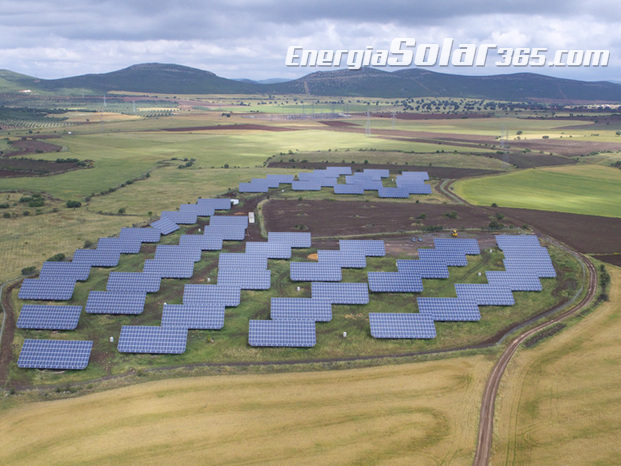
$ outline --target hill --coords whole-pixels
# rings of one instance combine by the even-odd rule
[[[26,89],[47,93],[101,94],[112,91],[179,94],[303,94],[333,96],[398,98],[429,97],[459,97],[481,99],[522,101],[536,99],[551,99],[563,101],[604,101],[621,102],[621,85],[609,82],[591,82],[557,78],[531,73],[520,73],[486,76],[467,76],[441,73],[419,69],[406,69],[390,72],[372,68],[315,72],[291,81],[264,83],[247,80],[237,80],[222,78],[211,72],[174,64],[149,63],[135,65],[113,72],[47,80],[22,75],[6,70],[0,70],[0,92],[15,92]]]

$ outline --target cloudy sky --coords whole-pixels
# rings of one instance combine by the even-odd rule
[[[562,77],[589,80],[621,80],[621,10],[618,0],[442,0],[428,1],[394,0],[371,1],[357,0],[316,0],[297,3],[278,0],[72,0],[0,0],[0,67],[42,78],[56,78],[112,71],[139,63],[153,62],[181,64],[211,71],[226,78],[296,78],[318,68],[285,67],[287,46],[298,45],[307,49],[344,50],[364,49],[368,46],[386,50],[394,38],[415,38],[418,44],[441,44],[444,38],[454,38],[456,45],[492,43],[502,47],[545,47],[552,52],[559,49],[610,50],[610,59],[608,67],[498,67],[493,64],[500,57],[491,52],[487,67],[435,70],[468,74],[489,74],[529,71]]]

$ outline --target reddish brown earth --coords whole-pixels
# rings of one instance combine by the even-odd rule
[[[621,150],[621,141],[618,143],[605,142],[585,141],[572,140],[571,138],[565,138],[561,139],[547,139],[529,140],[511,141],[509,145],[510,149],[529,149],[532,151],[542,151],[567,156],[575,156],[586,155],[592,152],[609,151],[614,151]]]
[[[30,138],[14,141],[11,144],[16,150],[7,151],[4,155],[6,157],[10,157],[21,156],[30,154],[54,152],[59,152],[62,150],[62,146],[41,141],[42,138]]]
[[[267,231],[310,231],[315,236],[342,236],[366,234],[375,234],[415,230],[419,230],[426,226],[441,225],[446,229],[487,228],[492,219],[489,212],[475,206],[461,205],[417,204],[413,201],[405,202],[327,201],[317,200],[301,201],[271,200],[264,205],[263,210]],[[451,212],[457,212],[457,218],[453,219],[445,215]],[[423,214],[425,218],[417,218]]]
[[[529,155],[518,153],[507,153],[503,154],[491,154],[486,156],[504,161],[513,165],[518,168],[532,168],[546,166],[553,166],[573,164],[577,163],[577,161],[563,156],[557,156],[546,154],[535,154]]]
[[[621,254],[612,254],[608,255],[594,255],[593,257],[601,261],[609,263],[616,266],[621,267]]]
[[[77,163],[69,163],[65,162],[59,163],[43,160],[19,159],[6,157],[0,159],[0,178],[43,176],[57,174],[79,169]]]
[[[454,119],[483,118],[489,118],[495,115],[492,113],[484,113],[452,114],[428,114],[406,113],[395,113],[395,119],[412,120],[431,120]],[[371,116],[385,118],[392,118],[392,113],[372,113]],[[366,113],[355,113],[354,116],[362,117],[366,117]]]
[[[299,128],[276,126],[249,124],[236,124],[232,125],[223,125],[203,126],[193,127],[171,128],[164,128],[163,131],[180,132],[195,131],[218,130],[249,130],[272,131],[280,132],[281,131],[295,131]]]
[[[359,125],[353,123],[340,120],[326,120],[324,121],[319,121],[319,123],[332,127],[349,127],[353,126],[355,127],[359,127]]]

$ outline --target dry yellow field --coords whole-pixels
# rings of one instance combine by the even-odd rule
[[[621,269],[607,266],[612,279],[610,300],[578,324],[533,349],[519,351],[510,364],[501,384],[496,407],[496,417],[492,464],[621,464],[621,369]]]
[[[0,464],[99,463],[128,462],[153,464],[195,462],[214,464],[261,463],[330,464],[354,463],[427,464],[471,464],[473,456],[482,388],[492,362],[482,355],[455,359],[340,371],[201,377],[151,382],[70,399],[25,404],[1,411],[0,419]]]

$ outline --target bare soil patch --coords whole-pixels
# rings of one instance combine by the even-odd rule
[[[77,162],[64,162],[58,163],[53,161],[41,160],[35,160],[10,157],[0,158],[0,178],[25,177],[44,176],[58,174],[81,168]]]
[[[31,138],[14,141],[11,144],[14,149],[3,154],[6,157],[12,157],[33,154],[40,153],[59,152],[62,150],[62,146],[46,142],[40,140],[41,137],[37,138]]]
[[[278,132],[285,131],[297,131],[298,128],[278,126],[261,125],[253,124],[235,124],[233,125],[224,125],[202,126],[192,127],[170,128],[164,128],[163,131],[178,132],[196,131],[219,130],[249,130],[272,131]]]
[[[353,123],[340,120],[326,120],[322,121],[319,121],[319,123],[332,127],[359,127],[359,125]]]
[[[490,154],[488,156],[511,164],[518,168],[531,168],[547,166],[553,166],[574,164],[578,161],[562,156],[557,156],[546,154],[535,154],[531,155],[511,153],[504,154]]]
[[[550,139],[532,140],[510,141],[510,148],[529,149],[533,151],[542,151],[567,156],[577,156],[590,154],[591,152],[610,151],[614,151],[621,150],[621,143],[602,142],[590,141],[579,141],[568,138],[561,139]]]

